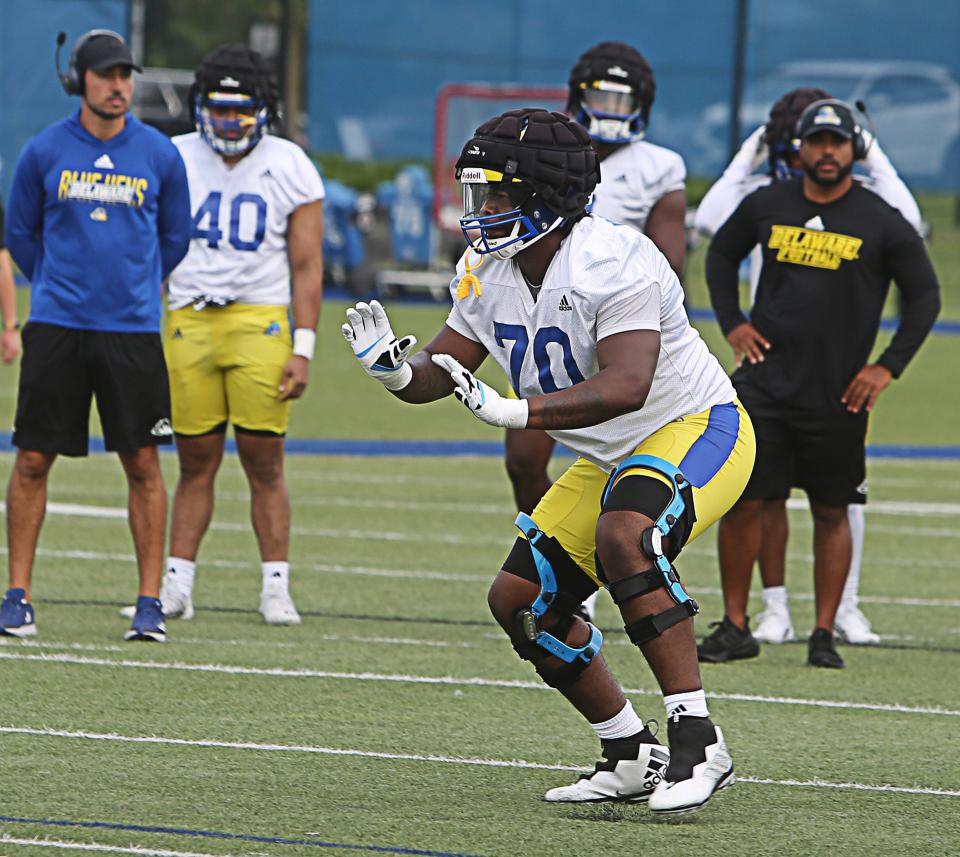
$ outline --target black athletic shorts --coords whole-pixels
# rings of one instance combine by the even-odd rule
[[[805,491],[810,501],[829,506],[840,506],[865,503],[867,498],[865,447],[868,418],[866,413],[804,411],[765,401],[738,387],[738,395],[752,421],[756,435],[757,454],[752,474],[741,499],[782,499],[789,496],[791,487],[797,487]]]
[[[46,323],[28,322],[21,333],[23,346],[13,444],[20,449],[84,457],[88,450],[88,433],[91,399],[95,396],[107,450],[132,453],[141,448],[172,441],[169,383],[160,335],[150,333],[116,333],[72,329]]]

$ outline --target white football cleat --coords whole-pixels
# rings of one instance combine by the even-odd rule
[[[286,588],[265,587],[261,595],[260,612],[267,624],[274,625],[297,625],[301,624],[301,619]]]
[[[877,645],[882,641],[877,633],[873,632],[869,621],[858,607],[854,604],[847,604],[841,603],[835,618],[835,629],[839,636],[849,644],[862,645]]]
[[[754,637],[759,641],[767,643],[780,644],[794,639],[795,634],[788,608],[786,604],[771,604],[767,605],[757,618],[757,625],[753,633]]]
[[[162,582],[160,596],[163,614],[166,619],[179,619],[188,620],[194,618],[194,609],[192,603],[192,594],[182,592],[178,586],[165,575]]]
[[[593,773],[583,776],[572,785],[549,790],[544,796],[544,800],[550,802],[599,802],[603,801],[642,802],[647,801],[650,795],[662,779],[670,758],[668,748],[658,744],[640,744],[637,760],[604,760],[597,763]]]
[[[708,718],[682,717],[671,720],[668,725],[672,757],[671,765],[649,799],[649,808],[658,815],[679,814],[695,811],[705,805],[716,792],[734,784],[734,766],[725,744],[721,730],[710,722]]]

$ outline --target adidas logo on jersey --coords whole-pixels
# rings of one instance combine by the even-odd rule
[[[98,222],[106,222],[108,219],[107,210],[103,207],[98,207],[92,211],[89,216],[91,220]]]
[[[818,231],[825,231],[825,226],[820,216],[818,215],[807,221],[804,225],[805,228]]]
[[[114,164],[108,154],[105,153],[99,157],[94,162],[94,166],[101,169],[114,169]]]
[[[569,302],[566,295],[563,295],[560,300],[558,307],[559,311],[572,311],[573,309],[572,305]]]
[[[174,339],[182,339],[183,335],[180,329],[181,328],[176,328],[173,333],[171,338]]]

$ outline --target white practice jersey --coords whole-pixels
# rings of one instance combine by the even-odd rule
[[[514,260],[499,261],[487,257],[475,272],[483,288],[480,297],[471,289],[465,299],[457,300],[457,286],[465,271],[462,258],[451,286],[454,304],[446,324],[462,335],[483,345],[504,371],[515,391],[524,398],[565,389],[598,373],[597,342],[616,333],[632,330],[659,330],[661,337],[660,354],[650,394],[641,409],[590,427],[548,432],[551,436],[604,469],[611,470],[646,438],[670,421],[734,400],[734,390],[725,372],[685,316],[681,284],[665,258],[649,238],[629,228],[592,215],[579,221],[561,244],[535,300]]]
[[[686,169],[681,156],[673,151],[646,141],[640,140],[621,147],[601,161],[601,181],[594,192],[592,212],[614,222],[628,225],[640,232],[644,232],[649,214],[658,201],[667,194],[685,188]]]
[[[298,207],[324,198],[324,186],[316,168],[303,151],[292,142],[266,134],[248,155],[231,167],[196,132],[173,138],[185,163],[189,185],[194,230],[188,253],[169,277],[169,308],[181,308],[206,295],[251,304],[288,305],[290,301],[290,269],[287,248],[288,218]]]

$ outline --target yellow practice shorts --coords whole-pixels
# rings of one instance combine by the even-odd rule
[[[659,457],[678,467],[691,484],[696,520],[687,540],[687,545],[724,514],[739,498],[751,474],[756,450],[753,428],[746,412],[738,401],[670,422],[643,441],[632,453]],[[532,517],[542,531],[558,540],[572,559],[600,585],[595,565],[595,533],[601,506],[601,497],[610,474],[585,459],[579,457],[551,487],[534,510]],[[645,469],[631,472],[651,476],[652,472]]]
[[[233,303],[225,307],[207,307],[197,312],[191,306],[171,311],[167,317],[164,348],[170,379],[173,429],[176,433],[191,436],[206,434],[229,422],[242,429],[285,435],[289,420],[290,403],[277,401],[283,370],[292,355],[292,338],[287,307]]]

